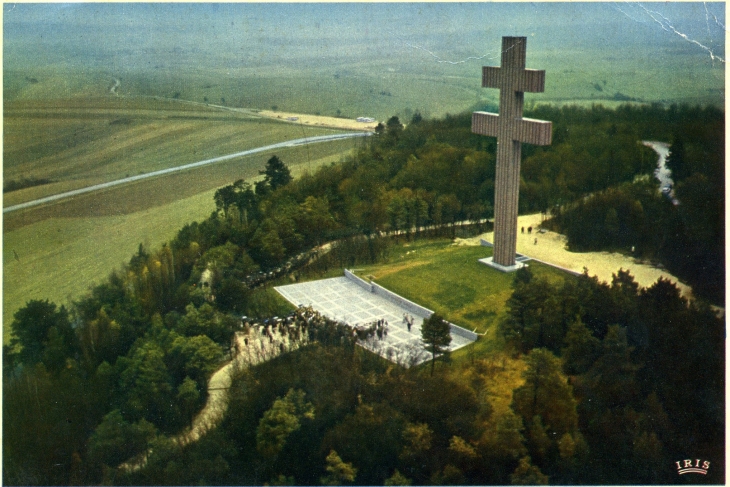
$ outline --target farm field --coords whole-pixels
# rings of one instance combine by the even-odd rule
[[[169,73],[151,72],[125,72],[119,90],[121,96],[181,100],[194,103],[195,110],[201,110],[207,103],[245,110],[263,110],[320,116],[354,118],[365,116],[383,120],[397,114],[406,123],[416,111],[431,119],[497,104],[499,91],[480,88],[481,65],[499,65],[499,59],[487,57],[481,62],[449,66],[421,66],[415,53],[401,52],[396,57],[332,65],[328,68],[310,67],[295,70],[269,66],[221,71],[213,67],[204,71],[188,70],[184,82]],[[578,49],[570,51],[537,45],[529,49],[528,67],[547,70],[545,92],[525,95],[526,107],[533,103],[570,104],[588,105],[598,103],[611,107],[630,101],[641,102],[722,104],[724,89],[724,72],[721,62],[714,66],[683,51],[634,53],[620,60],[590,50]],[[49,70],[33,87],[22,82],[28,71],[6,72],[7,96],[9,100],[30,101],[52,98],[53,89],[69,77]],[[110,78],[102,73],[88,73],[84,83],[78,79],[68,90],[68,97],[86,96],[90,90],[96,98],[102,96]]]
[[[4,205],[8,206],[78,188],[139,174],[182,165],[291,139],[336,133],[332,129],[280,123],[248,113],[224,110],[172,101],[139,99],[129,100],[108,97],[90,100],[71,100],[42,103],[7,103],[4,112],[4,183],[25,178],[50,180],[54,182],[4,193]]]
[[[373,117],[382,121],[395,114],[407,121],[417,110],[426,116],[437,117],[466,110],[479,101],[482,90],[479,85],[479,67],[475,68],[469,77],[445,77],[438,73],[423,73],[415,74],[397,69],[398,63],[377,61],[374,70],[370,62],[333,66],[325,70],[308,67],[298,70],[283,70],[278,67],[260,67],[255,70],[240,68],[222,71],[215,67],[201,71],[194,69],[186,70],[184,82],[171,73],[149,72],[125,72],[119,75],[122,80],[119,90],[120,96],[130,98],[154,98],[193,102],[197,107],[209,103],[238,109],[263,110],[355,119],[360,116]],[[74,79],[64,96],[68,98],[85,97],[103,97],[111,78],[103,73],[88,72],[81,75],[47,68],[37,75],[38,82],[31,85],[24,81],[29,71],[8,70],[5,74],[6,99],[24,101],[46,100],[58,97],[56,87]]]
[[[144,180],[78,196],[47,205],[9,213],[4,216],[3,323],[11,323],[14,312],[31,299],[48,299],[59,304],[66,304],[106,278],[110,272],[128,261],[141,243],[152,249],[173,238],[178,230],[187,223],[205,218],[215,209],[213,194],[217,188],[242,178],[251,181],[260,177],[258,173],[272,153],[258,154],[169,175]],[[277,155],[290,167],[294,176],[340,160],[361,142],[353,139],[303,146],[276,151]],[[281,130],[282,123],[267,122],[261,127]],[[274,132],[259,137],[276,141]],[[278,134],[290,134],[290,138],[298,138],[296,132],[282,131]],[[8,340],[9,326],[4,326],[4,341]]]

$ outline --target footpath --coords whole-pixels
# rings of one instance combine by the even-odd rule
[[[178,447],[183,447],[198,440],[222,420],[228,407],[228,391],[237,372],[246,367],[265,362],[283,353],[296,349],[308,341],[307,325],[317,316],[311,310],[303,309],[284,319],[276,319],[264,324],[244,324],[245,331],[236,332],[233,350],[233,358],[212,375],[208,383],[208,396],[206,404],[194,419],[191,425],[182,432],[171,439]],[[137,471],[145,466],[152,451],[148,450],[123,463],[117,467],[120,472],[129,473]]]
[[[561,234],[550,231],[543,233],[538,233],[542,220],[542,213],[518,216],[518,229],[525,228],[524,234],[519,230],[517,236],[517,253],[524,255],[532,259],[582,274],[585,267],[590,276],[595,276],[600,280],[610,283],[613,275],[620,269],[629,270],[641,287],[648,287],[652,285],[661,277],[675,283],[684,297],[691,298],[692,294],[691,288],[666,271],[649,264],[643,263],[629,256],[614,252],[571,252],[566,249],[567,238]],[[494,242],[494,235],[492,231],[469,239],[457,239],[458,243],[465,245],[480,245],[480,238],[490,242]],[[532,233],[527,232],[532,226]]]

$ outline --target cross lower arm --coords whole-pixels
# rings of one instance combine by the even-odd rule
[[[552,123],[550,122],[525,118],[513,120],[511,135],[511,139],[519,142],[537,145],[550,145],[552,137]],[[497,137],[500,123],[505,123],[506,121],[501,120],[499,115],[485,112],[474,112],[472,118],[472,132],[482,135],[488,136]]]

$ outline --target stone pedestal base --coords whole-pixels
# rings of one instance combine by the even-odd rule
[[[510,266],[505,266],[497,263],[493,261],[493,257],[487,257],[489,258],[479,259],[479,262],[494,268],[505,273],[514,272],[521,268],[526,267],[524,266],[528,265],[523,262],[515,262],[515,264]]]

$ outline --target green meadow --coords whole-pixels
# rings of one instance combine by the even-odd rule
[[[49,179],[51,183],[3,194],[6,206],[78,188],[144,173],[178,166],[292,139],[337,133],[330,129],[281,123],[244,113],[182,103],[172,100],[124,99],[107,97],[101,98],[6,103],[4,111],[4,178],[6,182],[23,178]]]
[[[153,178],[60,201],[54,204],[17,211],[5,215],[3,241],[3,324],[11,324],[13,314],[30,299],[48,299],[59,304],[68,304],[94,285],[102,282],[114,269],[118,269],[131,258],[141,242],[152,250],[172,239],[184,224],[208,217],[215,208],[213,197],[215,189],[241,178],[251,181],[259,177],[258,172],[274,152],[260,154],[158,178]],[[295,176],[323,165],[337,162],[353,150],[356,139],[311,145],[309,150],[299,147],[275,152],[290,166]],[[3,326],[4,343],[9,339],[10,326]]]
[[[496,339],[496,325],[506,312],[506,303],[512,293],[511,285],[515,274],[507,274],[482,264],[478,260],[492,255],[492,249],[487,247],[458,245],[448,240],[425,240],[406,243],[394,247],[387,263],[357,267],[357,275],[368,278],[388,289],[416,303],[443,315],[447,320],[484,336],[477,345],[481,349],[491,349]],[[535,276],[554,282],[571,276],[552,267],[536,262],[530,262],[529,266]]]
[[[336,63],[329,67],[305,67],[299,70],[267,66],[254,68],[187,70],[183,78],[170,71],[125,72],[118,93],[126,97],[153,97],[247,109],[267,109],[350,118],[368,116],[383,120],[395,114],[407,122],[416,111],[431,119],[498,103],[498,90],[480,88],[481,65],[499,65],[498,59],[487,59],[483,62],[460,65],[447,69],[439,65],[414,66],[414,52],[402,52],[380,60]],[[687,50],[659,51],[645,54],[638,49],[619,59],[591,49],[545,49],[528,47],[528,68],[546,70],[545,93],[525,94],[526,103],[578,104],[587,105],[598,103],[611,107],[628,101],[639,102],[722,104],[724,88],[724,69],[722,63],[712,63]],[[31,86],[25,80],[29,71],[6,71],[6,89],[9,99],[30,100],[54,99],[58,94],[58,86],[69,85],[64,97],[104,96],[110,78],[102,73],[86,73],[80,77],[50,70]]]

